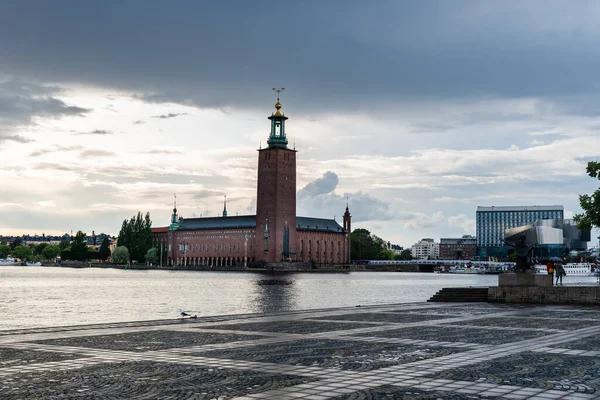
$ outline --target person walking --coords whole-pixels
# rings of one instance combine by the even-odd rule
[[[551,282],[554,283],[554,264],[552,260],[549,260],[547,264],[547,272],[551,277]]]
[[[566,274],[563,266],[562,263],[558,263],[555,265],[556,281],[556,285],[558,285],[560,280],[560,285],[562,285],[562,279]]]

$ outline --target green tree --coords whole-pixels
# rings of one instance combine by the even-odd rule
[[[89,246],[87,250],[86,259],[91,260],[98,260],[100,259],[100,255],[99,251],[90,246]]]
[[[22,245],[23,243],[23,242],[22,238],[18,237],[10,244],[10,246],[13,250],[14,249],[17,247]]]
[[[46,243],[41,243],[37,245],[34,251],[34,254],[38,255],[42,255],[43,253],[44,248],[48,246],[50,244]]]
[[[9,246],[4,243],[5,244],[0,244],[0,259],[4,259],[7,258],[11,251],[11,250],[10,246]]]
[[[12,251],[12,253],[13,257],[21,259],[21,260],[28,259],[32,256],[32,249],[28,246],[16,246]]]
[[[113,262],[119,264],[123,264],[129,262],[130,258],[130,254],[128,248],[124,246],[117,246],[113,252],[112,256]]]
[[[147,212],[144,217],[140,211],[136,216],[132,217],[129,221],[124,220],[120,231],[117,246],[124,246],[128,248],[130,252],[131,259],[136,260],[141,262],[145,261],[146,252],[152,247],[152,236],[150,215]]]
[[[411,250],[407,249],[403,249],[400,254],[395,256],[395,259],[400,260],[412,260],[412,255]]]
[[[71,255],[72,259],[81,261],[87,259],[88,246],[85,240],[86,236],[80,229],[75,236],[71,244]]]
[[[110,243],[108,237],[104,237],[104,238],[100,247],[99,252],[99,256],[100,260],[105,261],[109,258],[111,254],[110,247]]]
[[[575,215],[574,219],[577,223],[578,228],[588,230],[590,230],[594,227],[600,227],[600,189],[597,189],[593,194],[589,195],[587,194],[579,195],[580,205],[584,213]],[[586,172],[591,177],[600,180],[600,162],[590,161],[587,165]]]
[[[152,247],[146,252],[145,259],[147,263],[156,264],[158,263],[158,249],[154,247]]]
[[[45,260],[51,260],[56,258],[60,253],[60,247],[56,245],[49,245],[44,248],[42,252],[42,255]]]
[[[70,241],[66,240],[62,240],[59,244],[59,248],[62,250],[64,250],[69,247],[70,247],[71,244]]]
[[[382,260],[394,260],[394,256],[395,256],[394,252],[392,250],[384,249],[378,254],[377,259]]]
[[[385,242],[380,238],[375,235],[373,235],[366,229],[360,228],[354,230],[351,235],[351,258],[354,260],[367,260],[376,259],[379,254],[385,249]]]

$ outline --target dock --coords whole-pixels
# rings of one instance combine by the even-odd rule
[[[62,327],[0,331],[0,399],[7,399],[122,399],[162,398],[177,399],[309,399],[313,400],[372,399],[600,399],[600,306],[509,304],[466,302],[462,303],[414,303],[313,310],[271,314],[252,314]]]

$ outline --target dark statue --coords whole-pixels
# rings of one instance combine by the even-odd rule
[[[509,242],[505,240],[504,243],[509,246],[514,248],[516,252],[516,272],[524,273],[531,268],[532,264],[531,257],[532,250],[535,245],[528,245],[526,241],[526,235],[519,236],[519,237],[517,242]]]

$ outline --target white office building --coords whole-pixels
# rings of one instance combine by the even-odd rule
[[[413,259],[435,259],[439,258],[439,243],[434,242],[434,239],[430,238],[423,238],[418,242],[414,244],[411,248],[411,252]]]

